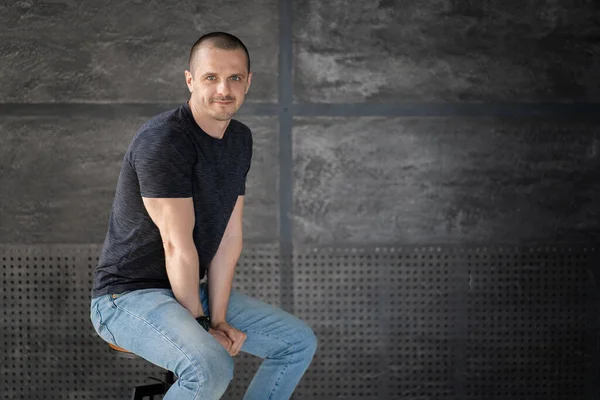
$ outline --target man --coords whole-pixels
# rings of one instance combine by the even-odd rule
[[[250,59],[247,49],[237,37],[223,32],[214,32],[203,36],[193,45],[185,78],[191,94],[189,101],[178,108],[156,116],[141,127],[131,142],[123,161],[104,246],[94,274],[91,307],[91,319],[98,334],[106,341],[128,350],[174,373],[179,378],[165,396],[165,400],[220,399],[233,376],[233,357],[242,351],[265,359],[249,386],[244,399],[269,400],[288,399],[312,360],[317,344],[314,333],[304,322],[280,309],[231,289],[234,270],[242,248],[242,218],[246,177],[251,164],[252,138],[248,127],[231,118],[240,107],[251,84]],[[206,273],[207,281],[200,283]]]

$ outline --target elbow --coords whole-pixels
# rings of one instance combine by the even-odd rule
[[[163,247],[165,254],[166,257],[171,257],[178,253],[180,249],[180,246],[173,242],[168,240],[163,240]]]
[[[180,257],[182,256],[187,258],[192,254],[196,253],[195,246],[192,241],[192,243],[178,243],[168,240],[163,240],[163,247],[166,258]]]
[[[174,244],[171,242],[167,240],[163,240],[162,242],[164,251],[167,256],[173,253],[174,249]]]

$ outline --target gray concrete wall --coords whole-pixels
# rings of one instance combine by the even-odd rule
[[[320,106],[315,106],[293,121],[292,133],[278,132],[278,101],[279,9],[276,1],[257,0],[248,2],[224,1],[219,6],[194,2],[129,3],[117,2],[6,2],[0,6],[0,36],[3,58],[0,68],[0,101],[4,103],[0,117],[0,243],[97,243],[102,241],[122,155],[135,131],[151,114],[185,101],[187,94],[183,75],[190,46],[201,33],[219,28],[239,35],[250,49],[255,79],[241,119],[255,130],[255,161],[251,169],[245,222],[248,241],[278,241],[279,207],[287,208],[295,246],[340,243],[423,243],[596,241],[600,236],[598,175],[600,128],[596,112],[557,119],[552,108],[532,118],[504,117],[487,105],[505,101],[523,113],[540,103],[595,103],[600,97],[598,27],[594,25],[595,3],[541,2],[534,7],[517,2],[484,1],[408,2],[341,2],[301,1],[293,3],[293,99],[297,104],[326,103],[336,107],[339,118],[320,117]],[[293,204],[280,204],[286,195],[278,192],[279,135],[285,135],[292,142],[292,183],[283,188],[293,191]],[[358,103],[377,105],[413,103],[416,116],[387,107],[380,118],[366,118]],[[454,105],[457,116],[437,117],[425,107],[437,103]],[[475,104],[483,107],[484,118],[459,115]],[[119,103],[141,103],[141,107],[114,115]],[[87,114],[74,106],[88,103]],[[54,115],[51,106],[62,110]]]
[[[257,73],[255,85],[248,101],[277,101],[277,51],[277,1],[270,0],[202,2],[190,1],[168,1],[158,2],[106,0],[102,1],[50,0],[12,2],[4,1],[0,5],[0,19],[3,62],[0,67],[0,102],[64,102],[69,103],[144,102],[180,102],[189,95],[184,79],[190,47],[201,34],[215,30],[226,30],[243,38],[253,55],[253,68]]]
[[[524,2],[516,0],[374,1],[366,2],[306,0],[295,2],[295,23],[296,101],[357,102],[442,101],[446,102],[499,101],[520,102],[543,101],[598,101],[600,94],[597,71],[600,66],[597,38],[597,6],[593,0]]]
[[[0,7],[2,62],[0,66],[0,100],[5,106],[0,112],[0,243],[103,243],[122,158],[134,133],[151,115],[184,102],[189,96],[184,78],[190,47],[201,34],[215,30],[226,30],[242,38],[252,55],[253,85],[246,103],[275,103],[277,99],[277,1],[258,0],[250,2],[163,2],[157,3],[109,1],[103,2],[4,2]],[[277,240],[278,124],[276,116],[247,115],[239,118],[253,129],[255,145],[252,172],[249,177],[245,216],[246,238],[247,242],[272,242]],[[141,107],[128,112],[119,110],[119,103],[142,103]],[[76,105],[91,104],[83,114]]]
[[[101,117],[62,117],[42,116],[28,117],[0,116],[2,173],[0,177],[0,201],[2,205],[0,216],[0,241],[4,243],[103,243],[117,180],[124,155],[131,138],[147,118],[138,116],[124,116],[119,118]],[[273,117],[258,117],[248,116],[243,119],[254,131],[255,154],[252,165],[252,174],[247,185],[248,191],[245,214],[246,240],[251,241],[269,241],[277,237],[277,145],[277,120]]]
[[[364,244],[393,243],[487,244],[518,243],[523,244],[569,242],[598,243],[600,239],[599,220],[600,189],[599,170],[600,165],[598,121],[579,118],[558,119],[549,116],[543,118],[441,117],[419,118],[369,117],[297,118],[294,130],[294,238],[296,244],[326,245],[348,243]]]

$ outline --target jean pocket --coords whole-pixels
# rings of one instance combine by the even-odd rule
[[[93,309],[91,317],[92,324],[97,334],[105,341],[109,343],[116,344],[115,338],[111,332],[105,324],[101,313],[99,309],[99,304],[97,303]]]

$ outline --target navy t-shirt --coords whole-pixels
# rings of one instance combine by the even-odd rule
[[[204,132],[196,123],[187,102],[178,108],[156,116],[142,126],[134,137],[125,155],[118,180],[115,197],[110,215],[108,230],[97,266],[94,271],[92,297],[129,290],[148,288],[170,288],[166,269],[164,248],[159,230],[150,217],[143,203],[142,197],[161,198],[193,198],[195,221],[193,237],[198,252],[200,268],[200,280],[204,277],[208,265],[215,255],[238,197],[245,194],[245,184],[252,157],[252,137],[250,129],[239,121],[231,120],[222,139],[217,139]]]

